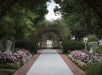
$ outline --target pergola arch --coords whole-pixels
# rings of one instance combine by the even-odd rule
[[[39,35],[39,39],[38,46],[41,48],[57,48],[61,48],[62,36],[59,34],[61,33],[59,33],[55,30],[46,30],[42,31]],[[47,42],[47,41],[51,41],[52,42],[52,46],[50,46],[48,47]]]

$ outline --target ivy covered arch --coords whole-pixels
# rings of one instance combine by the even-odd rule
[[[61,48],[61,43],[63,39],[61,35],[55,30],[46,30],[42,32],[39,36],[39,47],[44,48]],[[47,43],[48,41],[48,45]]]

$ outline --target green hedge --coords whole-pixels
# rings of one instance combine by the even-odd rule
[[[97,53],[101,53],[102,55],[102,46],[98,46],[96,50]]]
[[[0,69],[0,75],[14,75],[12,74],[16,72],[16,70],[10,69]]]
[[[88,38],[88,42],[97,41],[98,41],[98,39],[96,35],[89,35]]]
[[[59,46],[54,46],[53,49],[61,49],[61,47]]]
[[[66,40],[68,41],[64,41],[62,45],[63,47],[63,53],[68,53],[68,51],[75,50],[83,50],[84,48],[84,43],[80,41],[72,40]]]
[[[3,65],[5,64],[0,64],[0,68],[5,69],[16,69],[14,70],[18,69],[18,65],[16,64],[11,64]]]
[[[15,73],[18,68],[18,65],[16,64],[11,64],[3,65],[5,64],[0,64],[0,75],[13,75],[13,73]]]
[[[31,52],[32,52],[36,53],[37,49],[38,49],[37,44],[35,41],[23,40],[21,41],[17,41],[15,44],[15,48],[23,48],[29,50]]]

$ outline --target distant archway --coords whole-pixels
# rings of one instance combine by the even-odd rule
[[[57,32],[50,30],[46,31],[44,31],[40,36],[39,43],[38,41],[38,46],[41,48],[61,48],[61,41],[62,43],[61,38]]]

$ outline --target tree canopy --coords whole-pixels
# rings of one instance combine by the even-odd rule
[[[55,30],[61,34],[61,36],[69,37],[68,36],[68,35],[73,36],[75,36],[78,40],[90,34],[95,34],[100,38],[101,38],[102,32],[101,27],[100,29],[101,24],[99,16],[95,10],[84,0],[78,0],[80,1],[72,0],[53,0],[61,6],[61,8],[58,8],[54,9],[55,13],[57,12],[55,11],[60,11],[62,15],[62,19],[58,22],[59,21],[54,21],[53,23],[49,22],[41,23],[45,21],[45,14],[47,14],[47,7],[46,2],[52,0],[29,0],[8,0],[10,1],[4,0],[0,0],[0,39],[4,39],[4,38],[12,40],[19,40],[24,39],[31,38],[31,36],[36,36],[38,32],[43,32],[40,30],[46,30],[51,29]]]
[[[100,19],[98,15],[92,7],[83,0],[75,1],[77,0],[55,0],[56,2],[60,4],[61,8],[62,9],[57,8],[59,9],[55,9],[55,14],[56,12],[56,11],[60,11],[62,14],[63,19],[64,19],[68,26],[71,30],[72,32],[72,36],[73,34],[76,38],[77,39],[81,39],[81,38],[91,34],[95,34],[96,35],[100,38],[101,38],[102,32],[100,27],[102,26],[100,25],[101,23]]]

